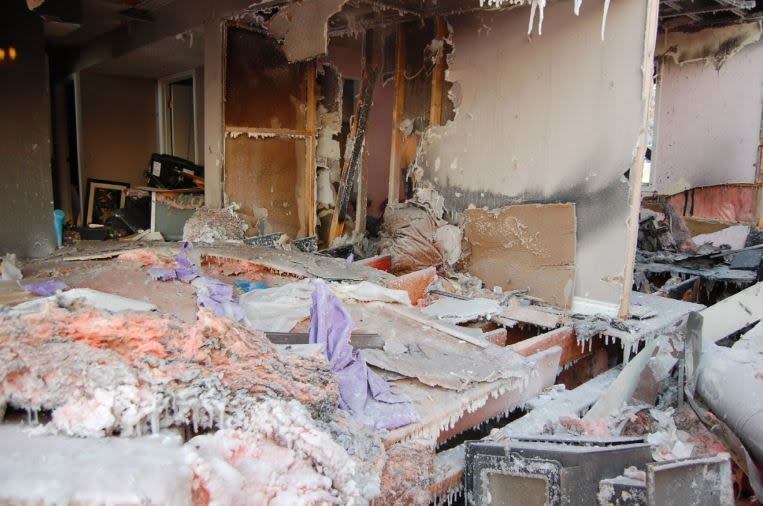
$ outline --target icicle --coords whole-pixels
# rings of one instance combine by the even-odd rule
[[[606,28],[606,24],[607,18],[610,2],[610,0],[604,0],[604,8],[602,20],[601,31],[601,40],[604,41]]]
[[[538,35],[542,35],[542,28],[544,17],[544,12],[546,4],[546,0],[532,0],[530,16],[528,28],[528,35],[531,35],[534,24],[536,10],[539,9]]]

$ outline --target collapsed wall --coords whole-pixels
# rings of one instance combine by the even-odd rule
[[[557,3],[545,7],[542,36],[527,37],[527,10],[522,8],[499,12],[480,12],[451,19],[453,51],[449,58],[446,79],[453,83],[450,94],[456,108],[455,118],[442,127],[430,127],[419,159],[426,178],[434,183],[454,211],[461,211],[471,206],[495,208],[516,203],[575,202],[577,210],[577,270],[575,296],[617,303],[622,293],[622,277],[626,268],[630,184],[625,176],[632,165],[642,123],[643,58],[647,3],[637,0],[625,0],[609,7],[605,40],[601,40],[602,7],[583,3],[578,19],[570,11],[569,4]]]

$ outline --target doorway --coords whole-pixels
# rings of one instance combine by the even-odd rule
[[[196,85],[193,71],[159,80],[159,92],[160,150],[162,154],[170,154],[197,163],[196,134],[197,129],[195,99],[195,89]]]

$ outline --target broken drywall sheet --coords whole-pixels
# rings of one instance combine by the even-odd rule
[[[291,3],[277,12],[268,22],[268,28],[272,34],[283,41],[283,51],[290,62],[303,61],[321,55],[326,54],[328,45],[327,23],[330,17],[340,11],[347,0],[304,0],[297,3]]]
[[[611,42],[603,45],[599,39],[600,12],[583,8],[574,23],[570,23],[569,3],[548,3],[544,13],[544,29],[554,37],[537,37],[530,41],[526,36],[526,19],[520,10],[477,12],[453,18],[453,51],[450,55],[446,79],[454,84],[451,90],[457,113],[445,126],[429,128],[419,161],[425,176],[442,192],[451,211],[459,212],[472,206],[494,208],[526,202],[537,203],[575,202],[577,218],[577,241],[575,295],[617,304],[622,296],[622,276],[626,267],[630,185],[624,175],[630,169],[642,121],[643,57],[647,7],[642,0],[624,0],[612,4],[607,15]]]
[[[506,207],[492,211],[481,209],[469,209],[464,212],[465,220],[464,237],[469,250],[466,259],[466,267],[469,272],[483,280],[489,288],[498,286],[505,290],[530,290],[530,294],[558,306],[567,308],[571,306],[574,289],[576,242],[575,204],[532,204]]]
[[[743,24],[731,25],[718,28],[709,28],[692,33],[676,32],[667,32],[658,37],[656,53],[657,57],[671,57],[675,63],[683,65],[687,63],[703,61],[720,69],[726,61],[746,46],[759,41],[763,32],[761,21]]]

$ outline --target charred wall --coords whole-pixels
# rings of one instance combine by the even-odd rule
[[[534,203],[575,202],[577,210],[577,256],[576,295],[616,303],[622,292],[622,276],[626,267],[630,185],[625,175],[632,163],[642,123],[643,87],[642,66],[647,3],[640,0],[623,0],[610,5],[604,41],[600,40],[601,6],[584,2],[579,18],[572,15],[569,3],[553,3],[546,8],[542,36],[527,37],[528,9],[481,13],[448,20],[453,27],[453,50],[445,79],[454,83],[451,92],[456,110],[455,118],[444,126],[429,129],[422,162],[426,175],[445,195],[447,204],[459,211],[472,206],[492,208],[519,202]]]

